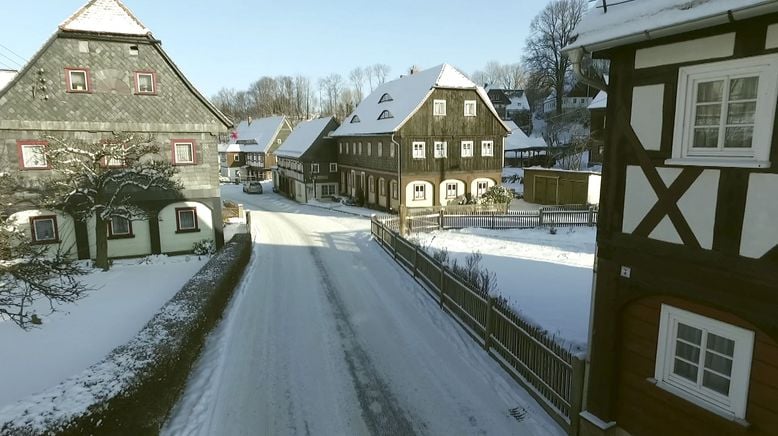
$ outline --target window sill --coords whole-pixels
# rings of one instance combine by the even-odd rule
[[[737,417],[732,413],[722,409],[696,396],[663,381],[659,381],[654,378],[648,378],[647,381],[659,388],[671,394],[696,405],[726,420],[745,428],[750,428],[750,423],[744,419]]]
[[[57,239],[55,240],[33,241],[30,242],[30,245],[50,245],[57,244],[61,243],[61,240]]]
[[[196,233],[202,231],[198,228],[196,229],[180,229],[175,232],[176,234],[187,233]]]
[[[175,162],[174,161],[173,166],[194,166],[198,164],[195,162]]]
[[[688,158],[673,158],[665,160],[665,165],[686,166],[724,167],[729,168],[771,168],[771,162],[767,161],[761,161],[750,159],[741,159],[724,157],[718,158],[686,157]]]
[[[135,235],[134,234],[131,234],[127,235],[111,235],[106,238],[109,240],[114,240],[127,239],[131,239],[135,237]]]
[[[141,96],[156,96],[159,94],[155,92],[136,92],[133,94]]]

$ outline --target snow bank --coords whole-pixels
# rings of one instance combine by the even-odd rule
[[[248,236],[242,235],[235,238],[178,292],[133,339],[113,351],[101,362],[47,390],[0,410],[0,434],[35,434],[67,432],[73,434],[145,434],[158,432],[163,420],[176,398],[207,334],[219,318],[249,258],[251,246]]]

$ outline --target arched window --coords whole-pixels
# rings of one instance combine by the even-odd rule
[[[390,102],[388,101],[393,101],[393,99],[388,93],[384,93],[381,97],[379,101],[379,103]]]
[[[379,120],[393,118],[393,116],[388,110],[384,110],[380,115],[378,118]]]
[[[359,123],[360,121],[359,117],[356,115],[354,115],[351,120],[350,123]]]

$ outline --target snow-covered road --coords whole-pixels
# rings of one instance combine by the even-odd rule
[[[173,435],[409,435],[416,434],[445,435],[562,435],[562,431],[504,371],[441,310],[369,237],[369,220],[293,203],[274,194],[247,196],[229,185],[221,193],[257,211],[252,216],[255,244],[253,259],[224,319],[211,336],[163,433]],[[507,410],[518,407],[528,411],[522,423],[509,416]]]

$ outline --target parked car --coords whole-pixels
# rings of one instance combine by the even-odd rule
[[[225,176],[219,176],[219,182],[222,183],[230,183],[231,181],[229,177]]]
[[[263,193],[263,189],[261,183],[257,181],[250,181],[243,184],[243,188],[242,189],[244,193],[252,193],[261,194]]]

